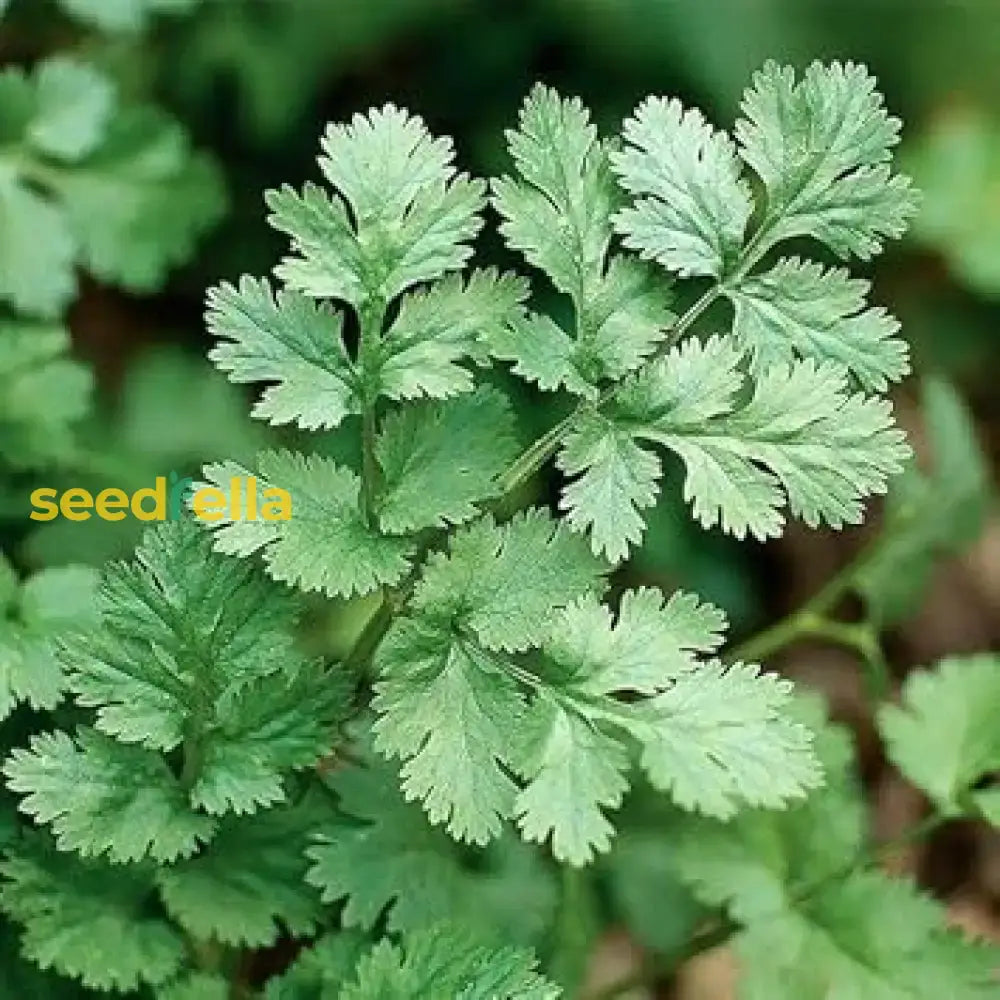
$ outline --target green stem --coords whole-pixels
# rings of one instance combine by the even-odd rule
[[[378,397],[378,357],[386,308],[385,302],[379,299],[371,299],[359,313],[360,335],[358,358],[362,381],[362,502],[364,516],[370,527],[375,528],[377,523],[377,502],[380,485],[380,473],[375,451],[377,431],[376,418],[376,405]]]

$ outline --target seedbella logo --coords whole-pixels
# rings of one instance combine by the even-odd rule
[[[60,493],[54,488],[40,488],[32,491],[30,519],[37,521],[51,521],[60,516],[72,521],[87,521],[93,516],[109,521],[121,521],[130,515],[141,521],[179,520],[188,508],[198,518],[206,522],[233,521],[287,521],[292,516],[292,498],[287,490],[259,483],[255,476],[231,477],[227,489],[201,484],[196,487],[193,479],[172,473],[155,478],[153,486],[136,490],[130,495],[121,488],[107,488],[95,494],[84,488],[70,488]]]

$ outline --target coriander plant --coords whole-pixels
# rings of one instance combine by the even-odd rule
[[[924,396],[936,467],[918,472],[885,393],[910,371],[898,324],[849,270],[904,232],[918,199],[890,161],[900,130],[863,66],[813,63],[803,74],[769,63],[753,77],[731,136],[672,98],[646,98],[614,136],[601,138],[581,102],[536,85],[507,136],[510,172],[488,183],[459,172],[450,140],[432,136],[421,119],[389,104],[326,130],[319,165],[324,181],[268,192],[269,223],[290,240],[274,277],[222,282],[207,295],[212,360],[234,383],[261,384],[252,413],[269,424],[328,434],[316,451],[269,449],[251,467],[225,461],[204,468],[204,482],[224,488],[239,475],[291,492],[289,521],[222,517],[207,527],[192,517],[149,530],[132,561],[107,565],[95,598],[52,622],[45,596],[67,581],[0,579],[0,598],[18,624],[12,648],[43,665],[1,697],[53,705],[62,690],[73,695],[81,725],[37,733],[10,754],[2,771],[27,823],[8,835],[0,901],[29,960],[68,979],[44,981],[54,997],[113,991],[160,1000],[500,1000],[575,996],[593,928],[619,918],[648,949],[648,963],[599,995],[609,999],[671,974],[688,956],[732,940],[747,1000],[971,1000],[997,996],[997,952],[948,929],[941,904],[878,865],[888,847],[867,834],[848,732],[763,663],[803,635],[848,646],[866,669],[888,755],[935,807],[913,838],[958,815],[1000,824],[1000,794],[984,780],[1000,768],[1000,660],[988,653],[916,673],[894,703],[879,637],[935,555],[958,547],[981,515],[987,479],[966,414],[946,384],[929,382]],[[780,535],[788,519],[836,528],[861,522],[869,497],[890,491],[884,531],[804,608],[734,650],[723,611],[690,592],[623,586],[617,571],[639,545],[660,491],[681,493],[700,526],[762,541]],[[372,601],[372,614],[343,662],[315,662],[296,640],[296,622],[309,595]],[[535,441],[525,441],[507,391],[511,374],[557,396],[564,415]],[[490,224],[527,265],[524,274],[472,267],[474,239]],[[557,510],[531,503],[531,480],[551,463],[560,480]],[[536,310],[531,291],[547,283],[566,307],[557,317]],[[838,617],[840,598],[853,591],[865,601],[860,622]],[[249,956],[280,941],[296,943],[263,967]]]

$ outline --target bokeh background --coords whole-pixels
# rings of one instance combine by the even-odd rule
[[[802,67],[815,58],[865,61],[878,77],[890,108],[906,121],[900,159],[924,193],[924,207],[910,235],[869,268],[874,300],[896,312],[911,343],[916,373],[894,397],[920,451],[925,438],[920,409],[921,376],[942,375],[956,386],[972,415],[991,479],[1000,445],[1000,10],[995,0],[888,2],[881,0],[188,0],[11,0],[0,26],[0,64],[27,68],[58,51],[76,54],[114,78],[123,103],[153,103],[176,117],[208,160],[218,185],[206,204],[206,231],[161,287],[131,292],[83,273],[67,319],[74,357],[96,374],[95,402],[77,430],[93,460],[84,471],[46,471],[49,484],[145,486],[154,474],[194,472],[205,459],[245,456],[275,435],[247,419],[247,398],[209,367],[202,309],[205,288],[221,279],[267,272],[282,251],[282,240],[264,223],[263,189],[319,177],[314,155],[325,124],[390,100],[424,116],[433,131],[454,136],[462,169],[486,177],[507,169],[502,130],[513,123],[521,99],[535,79],[582,97],[608,132],[648,93],[675,95],[729,127],[751,72],[768,57]],[[628,568],[632,578],[694,589],[727,608],[737,636],[747,636],[803,601],[862,544],[871,527],[840,533],[791,530],[782,541],[759,547],[696,529],[668,489],[642,551]],[[887,649],[894,676],[948,653],[997,648],[1000,637],[1000,522],[987,504],[970,544],[952,547],[889,631]],[[1000,836],[960,824],[898,861],[948,900],[956,919],[1000,940]],[[921,800],[888,771],[877,752],[854,661],[836,650],[798,646],[783,658],[782,667],[822,689],[858,734],[875,831],[889,837],[919,815]],[[26,568],[76,561],[96,564],[131,550],[135,525],[54,523],[40,528],[25,521],[25,489],[39,475],[18,470],[0,488],[2,547]],[[674,993],[683,1000],[726,1000],[732,968],[724,950],[685,969]],[[364,606],[317,607],[311,641],[332,656],[349,644],[367,610]],[[551,423],[550,402],[519,392],[524,439]],[[615,934],[597,945],[593,975],[628,961],[632,945]],[[513,263],[487,238],[479,251],[483,263]],[[543,477],[531,487],[543,501],[556,485]]]

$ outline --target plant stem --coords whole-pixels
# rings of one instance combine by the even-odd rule
[[[364,517],[371,528],[377,527],[377,503],[380,475],[375,450],[377,429],[376,422],[376,404],[378,396],[377,375],[377,359],[387,304],[377,299],[373,299],[359,312],[360,334],[358,357],[362,380],[362,504]]]

